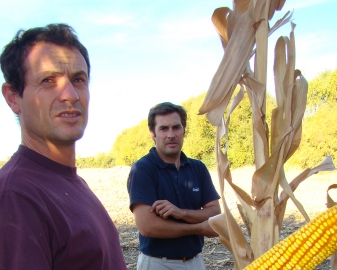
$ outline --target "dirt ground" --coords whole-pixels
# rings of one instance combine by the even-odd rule
[[[129,199],[126,187],[126,182],[130,167],[115,167],[110,169],[79,169],[78,173],[84,178],[95,193],[99,197],[115,224],[119,232],[121,245],[127,266],[129,270],[136,269],[138,253],[138,232],[134,222],[133,216],[129,209]],[[337,171],[315,174],[302,183],[295,192],[295,196],[302,203],[311,219],[326,209],[326,191],[328,186],[337,183]],[[219,242],[218,238],[205,238],[205,245],[202,253],[207,270],[234,269],[232,257],[226,248]],[[304,224],[304,219],[290,200],[289,201],[287,207],[285,218],[281,232],[281,240],[295,231]],[[251,178],[254,171],[254,167],[247,167],[232,171],[232,177],[234,182],[250,194],[250,188]],[[236,205],[236,197],[228,184],[225,188],[225,193],[226,201],[233,214],[237,219],[243,231],[247,235],[245,227],[241,221]],[[289,182],[301,172],[293,170],[285,174]],[[329,259],[315,269],[331,269]],[[219,190],[218,180],[216,172],[211,172],[212,177],[215,187]],[[336,200],[337,198],[336,193],[330,192],[330,195]]]

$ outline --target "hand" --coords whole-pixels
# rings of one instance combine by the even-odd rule
[[[158,200],[154,202],[150,209],[150,212],[154,212],[161,217],[165,219],[166,219],[170,216],[171,216],[177,219],[183,219],[184,215],[186,214],[186,210],[183,210],[177,207],[168,201],[166,200]]]
[[[201,227],[201,231],[200,235],[206,236],[206,237],[210,238],[217,237],[218,235],[210,226],[208,220],[205,221],[201,223],[199,223]]]

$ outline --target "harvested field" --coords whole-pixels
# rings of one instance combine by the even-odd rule
[[[126,187],[126,183],[130,167],[116,167],[109,169],[78,169],[78,173],[84,178],[95,193],[99,197],[115,224],[120,234],[120,240],[127,266],[129,270],[136,269],[137,258],[138,254],[138,232],[134,222],[133,216],[129,209],[129,199]],[[295,192],[295,196],[304,206],[311,218],[315,217],[319,213],[326,209],[326,191],[328,186],[337,183],[337,172],[326,172],[314,175],[301,184]],[[210,239],[206,237],[203,252],[206,268],[210,270],[233,269],[233,261],[231,255],[218,240],[218,238]],[[297,210],[293,203],[289,199],[286,212],[286,216],[281,233],[281,240],[295,231],[304,224],[304,220]],[[233,181],[242,188],[250,193],[250,184],[254,168],[252,167],[247,167],[232,171]],[[243,224],[236,209],[236,197],[231,189],[228,185],[225,189],[225,195],[227,203],[233,214],[241,224],[243,231],[246,231]],[[285,173],[289,182],[291,180],[301,172],[295,170]],[[330,263],[328,260],[315,269],[330,269]],[[217,172],[211,172],[212,178],[215,186],[218,190]],[[333,189],[330,193],[336,201],[337,193],[333,194]]]

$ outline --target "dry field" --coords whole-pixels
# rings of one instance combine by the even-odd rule
[[[136,269],[136,265],[138,253],[138,232],[133,219],[133,216],[128,207],[129,203],[128,192],[127,194],[126,183],[130,167],[116,167],[109,169],[79,169],[78,173],[84,178],[95,193],[99,197],[115,224],[119,232],[121,244],[128,269],[131,270]],[[329,185],[337,183],[337,172],[329,172],[315,174],[301,184],[295,192],[295,195],[304,206],[311,218],[315,216],[326,209],[326,190]],[[211,239],[206,238],[203,251],[203,255],[207,269],[211,270],[222,269],[233,269],[233,262],[230,254],[218,240],[217,238]],[[293,203],[289,200],[287,207],[285,221],[281,233],[282,239],[296,230],[304,224],[304,220],[295,207]],[[248,192],[250,189],[251,178],[253,171],[253,167],[248,167],[232,171],[233,181]],[[227,185],[225,193],[226,200],[235,217],[242,225],[236,206],[236,198],[231,188]],[[291,171],[286,174],[289,181],[299,174],[299,171]],[[329,259],[315,269],[330,269]],[[218,183],[216,171],[211,173],[215,187],[218,189]],[[336,201],[337,196],[331,192],[330,193]],[[240,227],[245,231],[244,225]]]

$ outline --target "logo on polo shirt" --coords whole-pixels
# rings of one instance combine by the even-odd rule
[[[197,187],[196,187],[191,190],[194,192],[199,192],[199,188]]]

